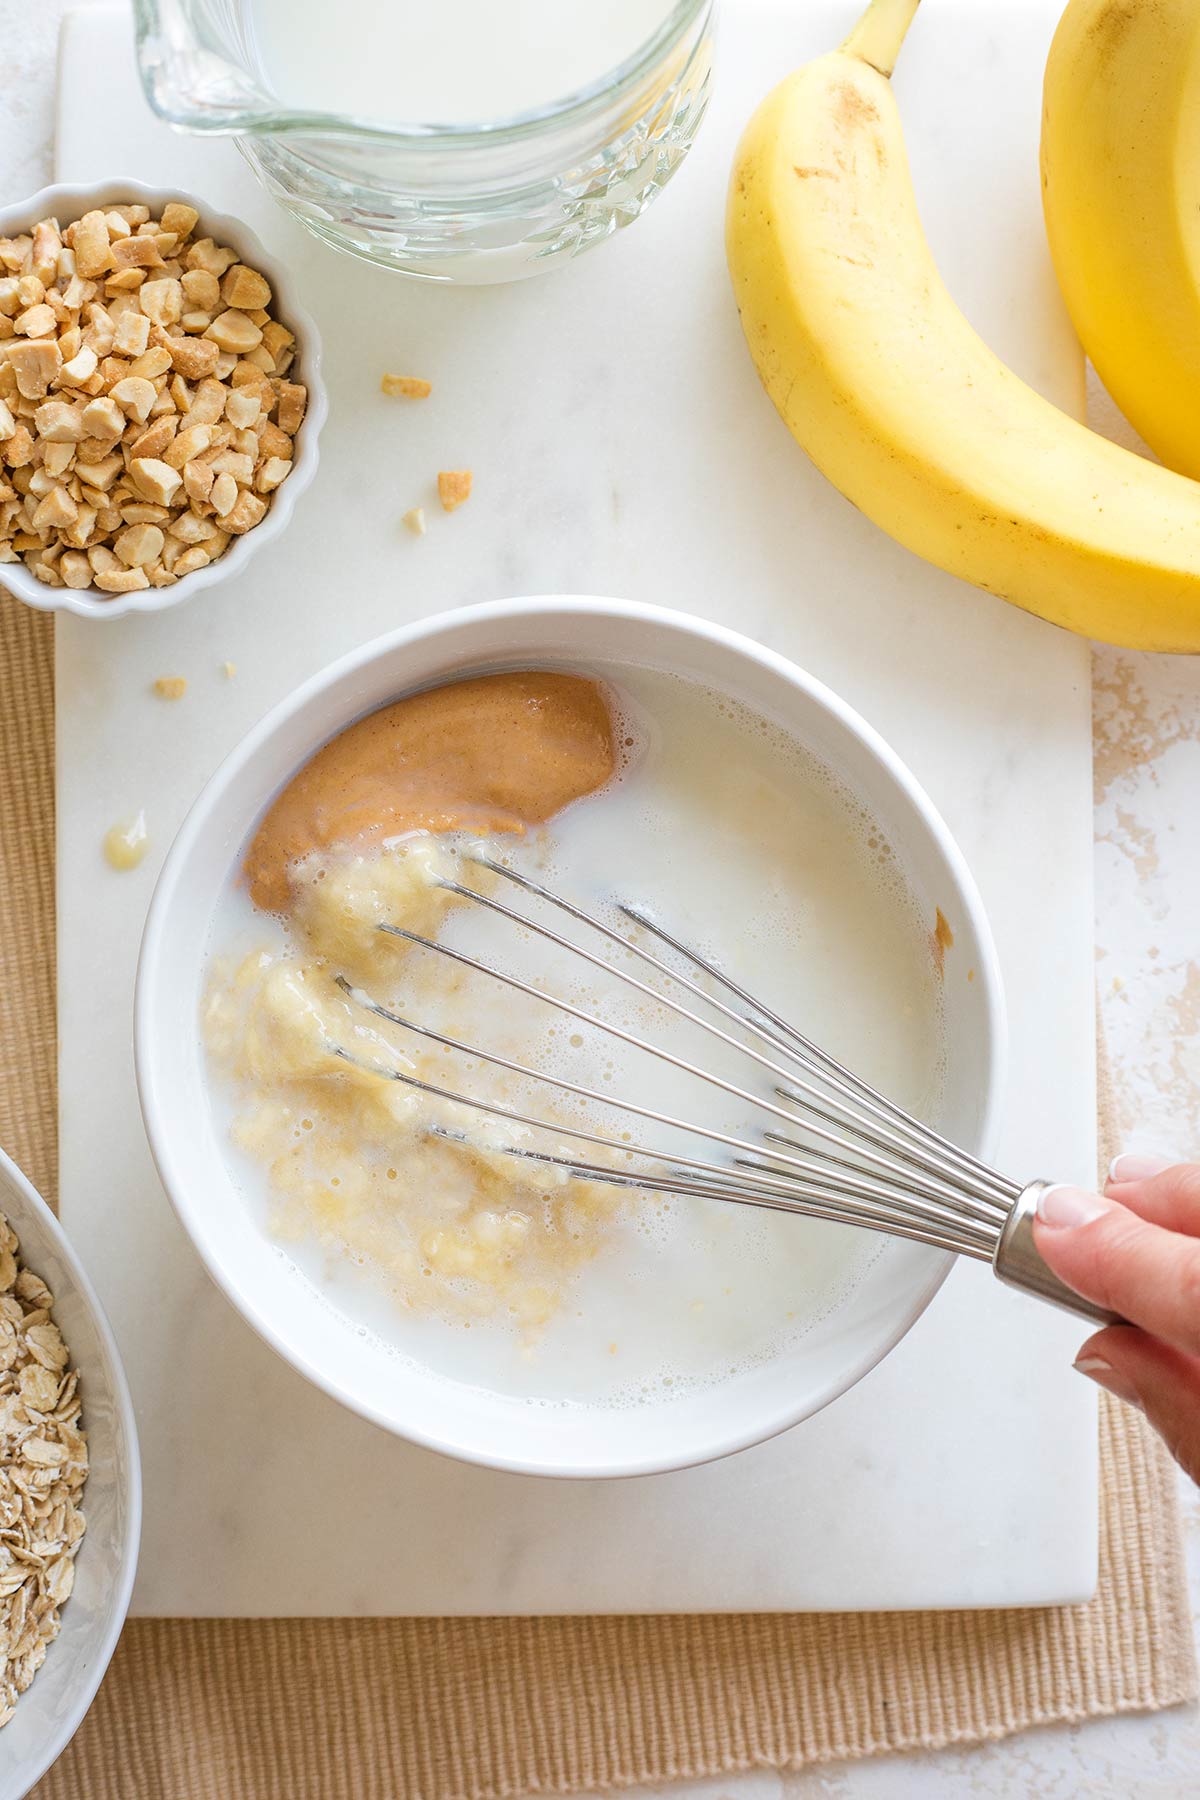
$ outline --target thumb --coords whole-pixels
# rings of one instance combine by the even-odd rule
[[[1052,1270],[1076,1291],[1190,1356],[1200,1356],[1200,1241],[1146,1221],[1120,1203],[1074,1187],[1056,1186],[1043,1191],[1033,1232],[1038,1249]]]

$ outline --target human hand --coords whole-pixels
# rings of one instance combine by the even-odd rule
[[[1052,1186],[1041,1195],[1034,1235],[1039,1251],[1056,1274],[1078,1292],[1130,1321],[1098,1331],[1081,1348],[1074,1366],[1110,1392],[1143,1411],[1188,1475],[1200,1483],[1200,1164],[1171,1164],[1164,1158],[1130,1154],[1115,1159],[1103,1197],[1074,1187]]]

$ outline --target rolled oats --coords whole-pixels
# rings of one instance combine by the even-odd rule
[[[20,1264],[18,1240],[7,1220],[0,1214],[0,1727],[12,1718],[20,1695],[28,1689],[60,1627],[59,1609],[70,1597],[74,1581],[74,1561],[87,1524],[79,1505],[88,1471],[87,1437],[80,1425],[81,1406],[76,1375],[60,1333],[48,1316],[55,1299],[41,1279]]]

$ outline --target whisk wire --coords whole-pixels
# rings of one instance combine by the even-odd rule
[[[1020,1189],[1019,1185],[951,1142],[926,1123],[914,1118],[777,1014],[766,1007],[715,964],[668,932],[650,913],[620,901],[617,910],[681,954],[770,1023],[771,1031],[755,1018],[733,1012],[714,999],[712,1003],[754,1029],[778,1047],[872,1113],[923,1144],[940,1150],[954,1169],[967,1165],[983,1184],[1005,1196],[1006,1206]],[[697,984],[687,982],[697,993],[705,994]],[[670,975],[668,966],[658,963]]]
[[[847,1131],[872,1148],[859,1152],[873,1166],[891,1171],[889,1156],[898,1156],[929,1179],[936,1173],[955,1175],[955,1164],[936,1150],[925,1149],[926,1161],[895,1132],[891,1118],[873,1128],[849,1105],[797,1078],[759,1051],[612,962],[528,916],[475,889],[442,877],[438,885],[459,897],[474,902],[523,929],[527,929],[627,985],[753,1061],[787,1085],[774,1090],[796,1106],[834,1126],[833,1133],[676,1055],[602,1018],[453,947],[393,925],[381,924],[381,930],[438,952],[570,1015],[717,1087],[831,1143],[841,1146],[837,1130]],[[762,1029],[584,909],[504,865],[477,854],[470,860],[507,878],[530,893],[547,900],[614,943],[628,949],[734,1021],[773,1041]],[[909,1116],[897,1113],[902,1122]]]
[[[620,915],[666,946],[738,1003],[734,1005],[632,938],[542,884],[477,850],[462,856],[574,919],[690,995],[756,1042],[731,1032],[611,960],[478,889],[444,878],[443,888],[575,956],[745,1057],[772,1077],[771,1095],[756,1093],[668,1048],[468,952],[389,923],[377,928],[544,1003],[740,1101],[773,1122],[755,1141],[551,1074],[401,1015],[338,975],[339,986],[354,1004],[445,1049],[588,1102],[681,1132],[731,1153],[728,1161],[656,1147],[544,1117],[352,1054],[336,1042],[326,1046],[338,1058],[456,1107],[592,1149],[578,1156],[519,1143],[497,1143],[490,1148],[589,1181],[685,1198],[730,1202],[854,1226],[989,1262],[1002,1281],[1100,1323],[1113,1323],[1113,1315],[1070,1291],[1045,1265],[1033,1227],[1043,1181],[1019,1185],[898,1106],[638,908],[619,904]],[[429,1126],[436,1135],[457,1136],[449,1125]]]

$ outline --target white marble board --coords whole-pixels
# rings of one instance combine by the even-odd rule
[[[135,84],[128,16],[91,7],[65,18],[56,171],[66,181],[129,173],[194,189],[248,220],[294,270],[324,333],[332,407],[320,474],[285,538],[233,584],[160,617],[102,625],[63,617],[57,635],[62,1214],[108,1305],[134,1384],[146,1469],[146,1527],[135,1609],[145,1614],[380,1614],[988,1606],[1080,1600],[1093,1586],[1097,1539],[1094,1407],[1069,1367],[1074,1324],[1001,1289],[984,1270],[959,1268],[905,1343],[850,1395],[781,1440],[708,1469],[623,1483],[564,1484],[489,1474],[405,1446],[341,1410],[274,1358],[209,1285],[160,1192],[144,1143],[133,1083],[129,1016],[138,937],[158,862],[198,785],[252,721],[310,671],[398,622],[501,593],[596,592],[662,601],[730,622],[787,653],[838,689],[888,735],[941,806],[977,874],[995,929],[1010,1002],[1011,1056],[1001,1158],[1014,1173],[1093,1176],[1094,1046],[1089,667],[1087,646],[926,567],[870,526],[806,464],[762,395],[742,344],[723,266],[720,216],[731,143],[753,104],[790,65],[837,42],[857,12],[856,0],[729,0],[714,102],[694,154],[649,218],[556,276],[506,289],[433,291],[357,265],[314,243],[272,207],[229,142],[180,137],[152,119]],[[1058,0],[987,8],[926,0],[896,75],[923,211],[950,286],[999,351],[1063,405],[1082,408],[1082,365],[1053,288],[1040,221],[1036,156],[1040,74]],[[109,872],[99,850],[108,823],[144,806],[154,847],[133,876]],[[451,519],[429,504],[437,467],[472,465],[476,495]],[[389,367],[429,375],[435,397],[419,407],[382,400],[378,376]],[[188,697],[168,706],[149,694],[159,674],[186,674]],[[399,516],[417,502],[431,508],[429,536],[413,539]]]

